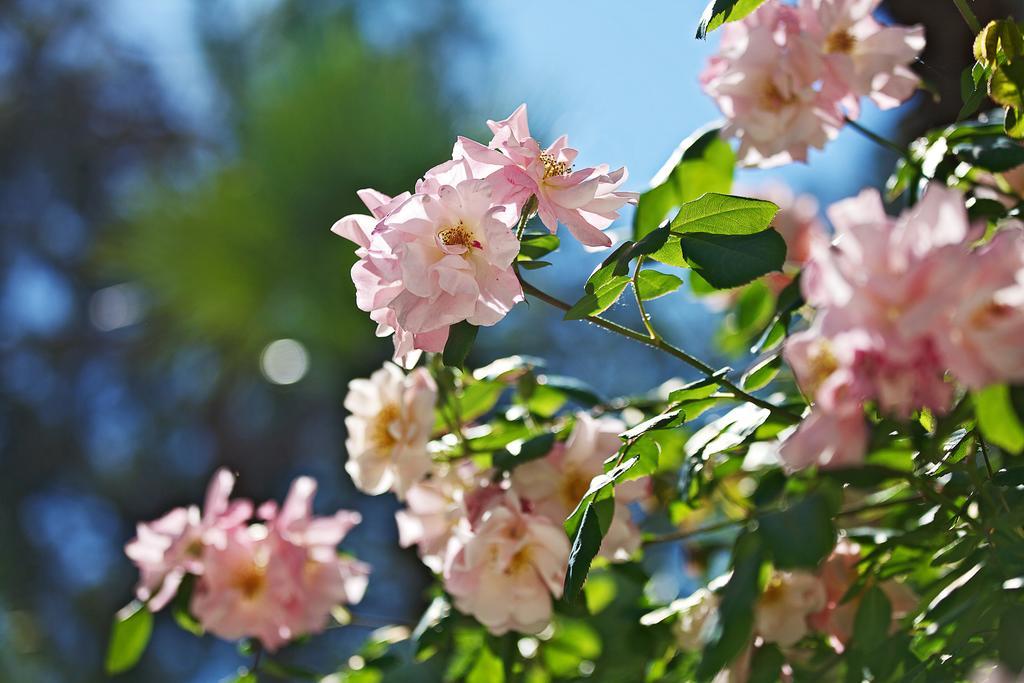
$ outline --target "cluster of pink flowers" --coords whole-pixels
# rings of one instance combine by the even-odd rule
[[[359,305],[378,325],[377,336],[393,335],[396,358],[409,368],[421,351],[438,352],[444,349],[451,325],[465,321],[478,326],[494,326],[524,296],[512,266],[520,248],[515,229],[530,199],[544,224],[553,232],[561,222],[585,245],[609,246],[612,242],[602,231],[613,222],[622,206],[636,197],[617,189],[626,179],[625,168],[612,172],[605,166],[572,170],[577,151],[568,147],[565,135],[545,149],[529,134],[525,104],[504,121],[488,123],[494,135],[488,147],[461,137],[454,146],[452,159],[428,171],[415,187],[415,192],[391,197],[370,189],[358,192],[371,214],[344,216],[331,230],[356,243],[359,260],[352,270]]]
[[[806,161],[808,147],[820,148],[836,136],[847,118],[859,117],[861,97],[869,97],[881,108],[893,108],[912,96],[919,80],[908,67],[925,47],[922,27],[883,27],[871,15],[881,0],[801,0],[798,6],[790,6],[779,0],[769,0],[745,19],[725,25],[719,54],[712,58],[700,78],[704,90],[714,99],[728,121],[724,133],[740,140],[739,156],[745,164],[765,167],[795,161]]]
[[[784,353],[806,395],[814,402],[811,413],[782,445],[780,454],[788,468],[852,466],[863,461],[868,437],[863,405],[873,401],[882,413],[905,419],[922,407],[939,414],[949,409],[955,390],[946,373],[969,389],[979,389],[995,382],[1024,380],[1024,347],[1019,343],[1024,333],[1024,234],[1019,225],[1004,226],[988,244],[976,249],[971,245],[984,231],[971,229],[961,193],[933,184],[919,204],[896,219],[887,216],[877,191],[871,190],[833,205],[828,212],[836,231],[833,245],[823,238],[814,239],[802,282],[804,297],[818,311],[811,328],[789,337]]]
[[[862,557],[861,547],[844,538],[816,571],[774,571],[754,606],[754,640],[759,643],[775,643],[784,648],[792,647],[810,633],[824,634],[837,652],[842,652],[852,638],[854,620],[862,599],[860,594],[843,601],[858,576],[856,567]],[[718,597],[712,590],[700,589],[687,598],[675,602],[669,610],[677,615],[674,627],[676,638],[681,648],[689,651],[700,650],[711,630],[709,626],[717,617]],[[893,623],[912,612],[917,603],[917,597],[905,584],[891,580],[879,583],[879,587],[891,602]],[[745,657],[740,657],[734,668],[744,666]],[[741,674],[736,680],[746,680]]]
[[[137,595],[153,612],[162,609],[175,595],[188,574],[197,578],[188,608],[205,629],[226,639],[257,638],[270,651],[301,635],[322,631],[334,607],[360,602],[368,583],[369,567],[363,563],[339,556],[336,548],[348,532],[361,521],[356,512],[340,511],[330,517],[314,517],[311,507],[317,484],[307,476],[295,480],[282,507],[268,501],[256,509],[249,500],[228,500],[235,480],[227,470],[218,470],[209,486],[203,511],[194,506],[174,509],[156,521],[138,524],[136,538],[127,544],[126,553],[141,570]]]
[[[586,493],[593,478],[603,473],[603,462],[618,450],[625,425],[613,418],[594,418],[581,412],[566,443],[556,443],[546,457],[518,466],[509,477],[497,479],[494,472],[477,470],[471,463],[438,469],[434,476],[409,490],[406,509],[396,514],[402,546],[416,545],[425,564],[440,574],[458,609],[474,616],[494,634],[516,631],[536,634],[551,622],[553,598],[560,598],[569,554],[569,541],[562,525]],[[639,547],[641,536],[628,505],[641,502],[649,495],[650,482],[645,477],[616,487],[616,507],[613,520],[599,553],[612,561],[627,561]]]
[[[471,461],[433,462],[428,441],[433,430],[436,389],[426,370],[416,369],[407,375],[390,363],[366,380],[353,380],[345,404],[354,413],[347,418],[349,462],[346,467],[359,489],[375,495],[390,490],[404,500],[406,507],[395,514],[402,547],[416,546],[424,563],[441,576],[458,609],[475,617],[493,633],[517,632],[538,633],[552,620],[552,600],[560,597],[570,548],[563,524],[587,492],[593,478],[604,473],[604,461],[618,451],[625,425],[616,419],[577,414],[572,432],[565,442],[556,442],[548,455],[515,468],[509,477],[495,470],[481,470]],[[617,486],[615,515],[601,549],[601,555],[616,562],[628,559],[639,549],[641,536],[628,505],[648,499],[650,484],[646,477]]]

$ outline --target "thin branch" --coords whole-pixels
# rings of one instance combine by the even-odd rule
[[[747,402],[770,411],[777,417],[789,423],[797,423],[801,420],[800,416],[748,393],[729,380],[721,373],[697,358],[659,338],[652,338],[634,330],[598,316],[585,316],[585,320],[614,333],[644,344],[671,355],[696,369],[706,377],[712,379],[722,387],[729,390],[737,397]],[[516,271],[519,276],[524,292],[562,311],[569,311],[572,307],[567,303],[543,291],[524,280],[516,267]]]
[[[633,275],[631,279],[631,284],[642,322],[649,336],[653,340],[658,340],[660,337],[654,328],[649,316],[646,311],[642,298],[638,289],[638,281],[646,256],[641,254],[637,259]]]
[[[758,510],[753,514],[747,517],[739,519],[727,520],[695,529],[674,532],[645,540],[643,545],[648,545],[679,541],[720,531],[733,527],[746,524],[763,516],[778,511],[775,509]],[[843,517],[854,516],[866,512],[880,510],[906,503],[920,502],[924,499],[921,495],[907,497],[852,507],[841,511],[836,515],[837,519]]]
[[[953,0],[956,6],[968,27],[973,34],[978,34],[981,30],[981,26],[977,17],[968,4],[967,0]]]
[[[905,148],[890,140],[866,128],[857,122],[847,117],[845,122],[852,128],[866,138],[884,148],[894,152],[909,163],[912,162]]]

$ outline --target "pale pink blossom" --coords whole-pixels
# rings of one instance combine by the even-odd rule
[[[541,515],[524,512],[522,501],[510,490],[482,514],[472,536],[467,539],[453,559],[445,579],[445,588],[453,597],[456,608],[474,617],[492,633],[498,635],[511,631],[537,634],[551,622],[554,600],[561,596],[570,547],[568,539],[562,526]]]
[[[636,200],[636,194],[617,190],[628,176],[624,167],[611,172],[607,165],[572,170],[578,151],[569,147],[567,136],[562,136],[545,149],[531,136],[528,125],[526,104],[522,104],[505,120],[487,122],[494,135],[488,148],[470,139],[460,137],[452,154],[457,159],[465,159],[471,164],[475,177],[486,177],[495,189],[495,200],[514,204],[519,213],[532,196],[537,200],[537,213],[544,224],[553,234],[560,222],[584,245],[599,247],[611,246],[611,239],[602,231],[612,224],[623,206]]]
[[[376,495],[391,490],[401,498],[411,486],[424,478],[431,469],[432,459],[426,448],[434,426],[434,409],[438,390],[428,371],[422,368],[406,373],[392,363],[385,363],[381,369],[374,372],[369,379],[351,380],[344,405],[351,414],[344,419],[348,435],[346,442],[348,457],[345,467],[357,487],[364,492]]]
[[[489,503],[487,499],[503,495],[486,484],[477,468],[470,461],[459,465],[438,468],[429,479],[413,485],[406,493],[406,508],[395,513],[399,536],[399,542],[402,547],[416,546],[423,563],[436,573],[442,573],[451,558],[471,531],[473,523],[482,515]]]
[[[783,647],[793,646],[809,632],[808,617],[826,606],[826,592],[823,582],[812,574],[804,571],[782,572],[776,571],[770,579],[767,586],[755,605],[754,614],[755,633],[769,643],[777,643]]]
[[[490,186],[485,181],[470,179],[440,187],[436,195],[415,195],[385,219],[381,237],[398,260],[401,271],[402,291],[389,303],[402,327],[414,333],[428,333],[442,327],[465,321],[477,326],[491,326],[501,320],[516,303],[523,300],[522,288],[511,267],[519,250],[519,243],[512,231],[517,219],[504,204],[493,204]]]
[[[700,588],[689,596],[673,602],[670,607],[677,615],[673,627],[673,633],[680,648],[689,652],[700,652],[707,641],[710,630],[710,624],[716,620],[719,600],[716,594],[706,588]]]
[[[565,443],[556,443],[549,455],[516,467],[512,474],[512,486],[519,496],[528,501],[533,510],[560,525],[568,518],[587,492],[594,477],[604,474],[604,462],[615,454],[623,444],[618,435],[627,427],[620,421],[609,417],[594,418],[585,413],[577,413],[574,429]],[[629,504],[646,498],[650,487],[649,478],[645,477],[616,486],[614,515],[601,547],[601,555],[619,561],[627,560],[640,546],[641,538],[640,530],[633,520]]]
[[[858,577],[857,566],[862,557],[861,547],[847,539],[842,539],[818,571],[826,592],[826,604],[822,610],[810,616],[809,622],[814,629],[827,634],[837,650],[841,653],[852,637],[856,614],[863,598],[859,595],[843,601],[849,590]],[[880,582],[879,587],[890,601],[894,623],[912,611],[917,606],[917,596],[904,584],[894,580]]]
[[[824,53],[827,70],[824,88],[843,94],[843,103],[852,119],[859,115],[861,97],[870,97],[882,110],[896,107],[913,95],[920,80],[908,66],[915,61],[925,46],[923,26],[901,27],[887,27],[876,21],[872,15],[882,0],[801,0],[800,9],[804,28],[812,38],[820,44]]]
[[[922,406],[940,414],[950,407],[954,387],[946,378],[952,307],[963,297],[961,291],[965,277],[981,264],[968,244],[972,233],[961,193],[933,184],[917,206],[894,219],[886,214],[877,191],[869,190],[832,206],[828,213],[835,228],[835,240],[831,244],[823,237],[813,238],[801,285],[806,301],[820,310],[811,328],[788,339],[784,355],[795,372],[801,388],[814,405],[811,415],[789,438],[779,453],[789,468],[798,469],[814,463],[824,466],[852,466],[861,460],[866,443],[866,428],[860,424],[863,403],[873,400],[884,413],[905,419]],[[829,431],[843,435],[829,444]]]
[[[819,45],[805,34],[796,9],[771,0],[741,21],[730,23],[723,27],[719,54],[711,59],[700,77],[702,89],[714,99],[727,121],[722,133],[739,140],[739,160],[746,165],[766,167],[807,159],[808,147],[820,148],[836,137],[844,121],[837,94],[819,87],[825,71]]]
[[[337,555],[336,545],[359,520],[357,513],[341,512],[330,518],[313,517],[310,510],[316,482],[304,477],[295,481],[281,510],[270,502],[259,509],[266,523],[239,526],[229,531],[222,546],[206,546],[203,557],[204,571],[192,597],[191,610],[204,628],[226,640],[255,637],[271,652],[298,636],[321,631],[326,625],[331,611],[335,606],[358,602],[365,591],[369,569],[365,564]]]
[[[137,536],[125,546],[126,555],[139,567],[140,580],[136,593],[140,600],[146,601],[149,610],[158,611],[175,595],[186,574],[198,575],[203,573],[202,557],[204,545],[222,546],[231,530],[247,521],[253,513],[252,504],[246,500],[228,501],[235,479],[227,469],[220,469],[214,475],[208,487],[202,513],[196,505],[176,508],[156,521],[137,524]]]
[[[375,235],[375,231],[382,219],[412,196],[406,192],[393,198],[371,189],[363,189],[357,193],[372,215],[353,214],[340,219],[332,228],[333,232],[357,244],[356,254],[359,259],[352,267],[351,276],[356,288],[356,301],[359,308],[370,313],[370,317],[377,325],[376,336],[381,337],[392,336],[395,349],[394,359],[405,367],[413,367],[421,351],[442,352],[447,339],[449,326],[443,326],[426,333],[413,333],[403,328],[398,321],[397,314],[388,305],[402,290],[401,273],[397,257],[389,252],[388,244]]]
[[[995,382],[1024,382],[1024,260],[1024,233],[1019,226],[1004,228],[991,242],[976,253],[971,270],[959,277],[960,293],[951,312],[948,333],[937,336],[936,340],[948,369],[966,386],[976,390]]]
[[[473,177],[467,162],[450,162],[431,170],[419,185],[417,194],[391,198],[368,189],[359,192],[373,216],[349,215],[336,223],[332,231],[357,243],[359,260],[351,272],[357,291],[357,305],[378,323],[378,336],[394,335],[395,358],[407,366],[414,363],[417,351],[440,352],[445,346],[450,325],[464,321],[480,326],[495,325],[523,297],[521,287],[511,267],[520,247],[512,229],[519,218],[512,207],[494,200],[491,183]]]
[[[799,470],[815,465],[825,468],[855,467],[862,463],[867,449],[869,434],[862,410],[858,408],[836,413],[813,408],[792,434],[782,442],[779,448],[779,457],[790,471]]]

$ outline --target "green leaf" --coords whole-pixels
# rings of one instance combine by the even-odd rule
[[[629,271],[629,262],[634,253],[635,242],[627,241],[614,250],[590,276],[585,286],[586,294],[565,314],[564,319],[569,320],[580,319],[599,314],[614,304],[630,282]]]
[[[541,651],[542,658],[550,673],[561,678],[578,679],[581,662],[588,660],[595,660],[601,655],[602,646],[599,634],[588,622],[581,619],[569,619],[560,615],[556,617],[554,633],[551,639],[545,642]]]
[[[616,302],[630,282],[630,278],[626,276],[615,276],[594,287],[579,300],[574,305],[564,316],[564,320],[577,320],[602,313]]]
[[[683,235],[679,241],[687,262],[700,276],[717,289],[728,289],[742,285],[770,272],[780,270],[786,259],[786,243],[776,231],[770,229],[751,235],[730,235],[695,233]]]
[[[1009,388],[1005,385],[994,385],[974,394],[974,404],[980,430],[987,440],[1005,450],[1016,454],[1024,450],[1024,427],[1014,409]]]
[[[969,142],[955,145],[952,150],[960,159],[975,166],[997,173],[1004,172],[1024,164],[1024,145],[1003,136],[982,138]]]
[[[705,646],[696,673],[697,681],[710,681],[716,674],[735,660],[749,644],[752,636],[754,619],[753,608],[759,593],[759,581],[764,555],[760,537],[756,533],[745,532],[738,537],[733,550],[732,566],[733,570],[728,582],[722,590],[717,620]]]
[[[689,267],[683,255],[680,243],[680,237],[676,235],[670,235],[661,248],[651,254],[650,258],[666,265],[677,267]]]
[[[781,355],[775,355],[762,360],[750,368],[742,378],[742,387],[747,391],[756,391],[768,385],[778,374],[781,368]]]
[[[633,222],[635,239],[639,239],[648,234],[663,222],[671,210],[707,192],[728,193],[731,188],[735,162],[735,154],[728,142],[720,138],[718,125],[700,130],[682,142],[651,181],[652,188],[640,195]]]
[[[599,550],[604,537],[607,532],[614,514],[614,500],[611,487],[602,490],[602,495],[587,503],[578,529],[573,542],[564,583],[563,598],[569,602],[574,602],[583,587],[592,562]]]
[[[878,586],[873,585],[865,591],[855,617],[853,639],[853,646],[861,652],[869,653],[874,649],[880,646],[886,639],[891,625],[892,615],[892,609],[888,598]]]
[[[989,82],[989,97],[998,104],[1020,111],[1024,106],[1024,60],[1019,59],[996,66]]]
[[[543,233],[541,234],[529,234],[524,236],[521,242],[519,257],[520,261],[527,260],[536,260],[545,256],[555,250],[560,246],[560,240],[556,235]]]
[[[996,640],[1000,659],[1013,671],[1021,671],[1024,667],[1024,627],[1024,607],[1018,604],[1008,606],[1007,610],[1001,615]]]
[[[496,451],[493,455],[493,466],[503,470],[511,470],[524,463],[544,457],[551,452],[556,436],[552,433],[545,433],[523,441],[512,441],[504,450]]]
[[[448,338],[442,356],[443,363],[449,367],[459,367],[463,366],[477,335],[478,327],[464,321],[451,326]]]
[[[589,503],[611,494],[612,488],[619,479],[628,479],[631,472],[640,462],[641,458],[637,456],[631,456],[608,472],[594,477],[587,492],[583,497],[575,509],[565,521],[564,526],[569,536],[574,538],[577,536],[583,515]]]
[[[696,33],[696,39],[705,39],[707,35],[725,23],[740,20],[750,14],[760,6],[764,0],[710,0],[701,17]]]
[[[677,215],[672,219],[669,228],[674,234],[689,233],[703,233],[723,235],[748,235],[761,232],[769,228],[779,209],[777,205],[769,201],[715,193],[709,193],[683,205]]]
[[[652,270],[642,270],[638,275],[636,286],[638,296],[645,301],[655,299],[677,290],[683,283],[682,279],[674,275]]]
[[[971,67],[967,67],[962,73],[961,80],[961,92],[963,105],[957,116],[957,121],[962,120],[975,113],[981,106],[987,96],[987,68],[979,62]],[[978,77],[979,68],[981,72],[981,78]]]
[[[774,683],[780,680],[782,669],[786,661],[784,656],[778,646],[772,643],[766,643],[754,651],[750,668],[750,676],[746,683]]]
[[[625,441],[630,441],[635,439],[650,431],[673,428],[680,425],[686,417],[681,409],[674,409],[655,416],[643,422],[636,425],[619,436]]]
[[[543,375],[537,379],[540,385],[554,389],[564,394],[582,405],[592,406],[602,403],[603,399],[591,386],[581,380],[572,377],[555,375]]]
[[[836,542],[836,531],[832,521],[830,507],[822,495],[813,493],[786,509],[766,515],[761,518],[759,530],[772,557],[774,565],[780,569],[803,568],[814,568],[832,552]]]
[[[484,643],[480,648],[475,662],[465,679],[467,683],[502,683],[505,679],[505,668],[501,659]]]
[[[134,601],[118,611],[112,627],[105,665],[107,674],[115,674],[123,672],[135,666],[145,650],[151,635],[153,622],[152,614],[144,604],[138,601]]]

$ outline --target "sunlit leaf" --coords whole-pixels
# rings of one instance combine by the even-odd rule
[[[685,234],[680,239],[682,251],[689,265],[713,286],[719,289],[727,289],[743,285],[765,274],[781,269],[786,257],[786,243],[775,230],[766,230],[752,235],[727,235],[700,233]]]
[[[152,614],[142,602],[135,601],[121,609],[115,617],[110,636],[105,665],[108,674],[121,673],[135,666],[145,650],[152,632],[153,619]]]

